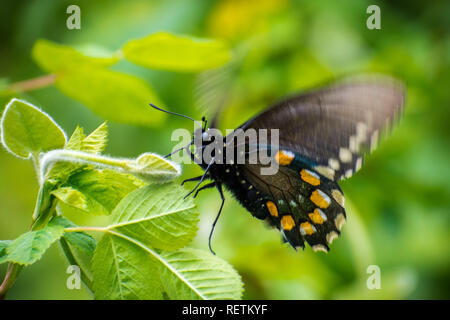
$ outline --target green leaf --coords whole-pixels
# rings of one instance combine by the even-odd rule
[[[69,150],[83,151],[89,153],[98,154],[102,152],[105,148],[107,143],[108,131],[108,127],[105,121],[90,134],[86,138],[83,128],[77,126],[69,140],[66,145],[64,149]]]
[[[197,230],[198,212],[196,207],[191,198],[183,199],[186,194],[186,190],[176,184],[153,185],[149,185],[134,191],[126,196],[117,206],[112,213],[113,223],[109,228],[139,241],[150,247],[168,250],[172,250],[177,249],[186,245],[193,239]]]
[[[75,247],[82,252],[88,256],[92,257],[94,253],[94,251],[96,247],[96,242],[94,238],[93,238],[89,235],[83,232],[71,232],[63,235],[63,236],[68,242],[71,246]]]
[[[92,256],[96,247],[96,242],[94,238],[84,232],[68,232],[63,234],[63,238],[65,238],[69,243],[85,253],[86,254]],[[78,227],[77,225],[68,219],[62,216],[58,216],[59,222],[64,228],[69,228]]]
[[[126,74],[104,69],[81,67],[66,73],[56,78],[56,87],[68,96],[83,103],[97,114],[107,119],[117,122],[151,126],[160,123],[165,116],[163,112],[155,112],[147,105],[151,102],[160,105],[160,100],[155,91],[144,81],[139,78]]]
[[[119,58],[115,55],[100,57],[94,57],[82,54],[73,48],[67,45],[61,45],[44,39],[40,39],[35,42],[32,51],[32,57],[41,68],[45,71],[55,73],[76,68],[87,65],[93,67],[105,67],[110,66],[118,62]]]
[[[96,299],[162,299],[162,295],[161,284],[159,280],[158,269],[153,258],[136,245],[124,239],[106,233],[98,243],[92,262],[94,281],[93,288]]]
[[[64,148],[66,150],[82,151],[95,154],[102,152],[106,146],[107,142],[107,127],[106,122],[102,124],[90,134],[86,137],[81,127],[77,126]],[[74,171],[83,166],[77,163],[59,162],[55,163],[47,175],[47,179],[52,179],[64,182],[70,175]]]
[[[179,176],[181,173],[181,169],[179,165],[159,155],[151,153],[144,153],[137,158],[134,163],[129,164],[132,173],[136,176],[149,183],[154,182],[164,182],[172,180]]]
[[[39,153],[64,147],[66,141],[66,137],[64,132],[54,121],[51,117],[31,104],[27,102],[20,100],[14,98],[8,103],[2,116],[1,127],[2,143],[8,151],[21,158],[27,159],[32,155],[38,156]]]
[[[62,187],[52,191],[52,195],[53,195],[60,200],[69,205],[79,209],[87,212],[88,211],[88,207],[87,200],[83,193],[82,193],[77,190],[70,187]]]
[[[86,137],[84,133],[84,129],[78,126],[77,126],[65,146],[64,149],[81,151],[83,147],[83,142]]]
[[[138,40],[132,40],[126,43],[123,48],[123,53],[128,60],[139,65],[149,68],[176,71],[184,71],[193,72],[221,66],[230,60],[231,55],[228,47],[221,41],[209,39],[200,39],[191,37],[175,35],[165,32],[159,32]]]
[[[108,215],[127,194],[136,189],[146,184],[132,175],[120,173],[110,170],[104,170],[85,170],[71,175],[64,185],[53,193],[57,198],[66,204],[79,209],[86,213],[99,215],[104,214]]]
[[[12,241],[10,240],[0,240],[0,264],[4,263],[8,261],[7,254],[7,249],[9,245],[10,245]]]
[[[84,232],[67,232],[61,237],[60,241],[62,248],[68,259],[70,264],[75,264],[79,266],[84,274],[81,275],[87,278],[82,280],[87,286],[91,288],[91,285],[93,276],[91,270],[91,262],[96,246],[96,242],[94,238]],[[63,217],[60,217],[62,226],[63,224],[65,228],[74,227],[78,227],[73,222]]]
[[[7,259],[9,261],[23,265],[28,265],[33,263],[40,259],[45,252],[50,246],[53,243],[59,239],[64,234],[64,226],[61,222],[61,217],[55,217],[45,226],[41,230],[31,231],[23,234],[16,239],[12,241],[6,250],[7,252]]]
[[[56,187],[57,182],[53,180],[44,180],[40,186],[33,215],[33,220],[35,220],[35,225],[32,227],[36,228],[41,225],[47,223],[52,214],[52,210],[50,210],[53,205],[53,198],[51,193]]]
[[[101,153],[105,149],[107,142],[108,132],[108,128],[106,122],[104,122],[83,140],[81,151],[97,154]]]
[[[162,252],[161,256],[165,261],[166,264],[160,264],[161,280],[164,288],[166,292],[171,299],[181,299],[185,300],[200,299],[241,299],[243,289],[243,285],[239,276],[232,266],[222,259],[205,251],[191,248],[184,248],[177,251],[169,252]]]

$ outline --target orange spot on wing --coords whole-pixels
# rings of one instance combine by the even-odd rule
[[[274,217],[278,217],[278,210],[274,202],[270,201],[268,201],[267,200],[266,205],[268,209],[270,214]]]
[[[316,208],[313,213],[309,213],[309,216],[311,220],[314,224],[323,224],[324,220],[325,221],[321,214],[320,215],[319,209]]]
[[[304,169],[303,169],[300,171],[301,179],[304,181],[310,184],[311,185],[316,186],[320,184],[320,179],[312,174],[308,171]]]
[[[310,235],[314,233],[314,229],[312,225],[308,222],[304,222],[300,224],[300,226],[304,231],[306,235]]]
[[[284,152],[280,150],[276,153],[275,158],[276,162],[280,165],[285,166],[289,165],[294,159],[294,154],[290,153]]]
[[[295,225],[295,223],[292,217],[293,216],[288,215],[281,217],[281,223],[284,230],[288,230],[288,231],[292,229]]]
[[[328,196],[327,196],[319,191],[320,190],[316,190],[311,194],[310,199],[314,204],[323,209],[327,208],[329,206],[330,202]]]

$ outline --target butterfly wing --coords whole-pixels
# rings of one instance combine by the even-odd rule
[[[379,135],[390,126],[404,105],[404,90],[401,84],[389,77],[366,77],[348,79],[323,89],[290,98],[280,102],[242,125],[239,133],[228,136],[228,140],[246,133],[250,129],[268,129],[270,142],[270,129],[279,129],[279,146],[269,145],[269,149],[277,149],[274,159],[280,165],[278,171],[272,175],[262,175],[263,164],[240,164],[238,169],[246,179],[242,181],[249,184],[247,195],[251,200],[242,202],[252,204],[246,206],[256,217],[267,219],[270,224],[280,229],[285,239],[294,247],[304,247],[304,240],[315,250],[328,251],[328,246],[340,233],[340,229],[345,221],[344,197],[337,180],[350,176],[361,167],[363,155],[376,147]],[[268,145],[259,145],[252,153]]]
[[[250,129],[279,129],[279,145],[284,148],[300,155],[315,166],[315,170],[332,180],[337,180],[348,177],[360,169],[363,159],[363,155],[375,149],[381,134],[391,127],[404,105],[405,91],[402,85],[392,78],[383,76],[366,76],[347,79],[320,90],[292,97],[282,101],[240,126],[244,131]]]
[[[268,222],[282,232],[284,239],[290,243],[294,248],[304,247],[304,240],[315,250],[329,251],[328,245],[340,234],[340,230],[345,220],[344,198],[341,190],[337,182],[330,180],[316,172],[302,167],[300,163],[296,162],[288,166],[281,166],[275,175],[260,175],[262,166],[258,164],[251,164],[243,166],[242,171],[244,177],[261,195],[257,204],[260,218],[265,217]]]

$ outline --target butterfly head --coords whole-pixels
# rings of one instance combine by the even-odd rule
[[[207,125],[207,121],[205,117],[202,117],[202,127],[195,130],[193,134],[193,138],[191,143],[193,143],[198,151],[204,148],[213,142],[215,139],[214,135],[212,133],[212,129],[208,128]]]

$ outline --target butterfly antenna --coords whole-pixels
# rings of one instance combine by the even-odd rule
[[[158,107],[151,103],[149,103],[150,106],[160,111],[170,114],[186,118],[192,121],[197,124],[201,127],[203,127],[203,125],[201,123],[194,119],[188,116],[181,114],[166,110],[162,109],[163,108]]]
[[[168,154],[163,157],[163,158],[167,158],[172,156],[172,155],[181,151],[189,147],[193,142],[192,140],[191,142],[190,142],[186,145],[175,150]]]
[[[202,121],[204,125],[203,127],[203,131],[205,131],[207,126],[207,121],[204,115],[202,118]]]

